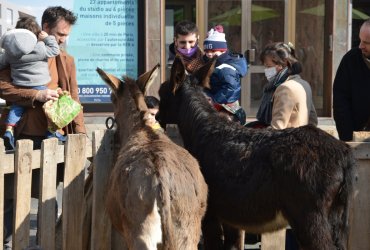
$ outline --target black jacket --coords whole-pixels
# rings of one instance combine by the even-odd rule
[[[358,48],[353,48],[344,55],[338,68],[334,82],[333,89],[333,111],[339,138],[344,141],[351,141],[353,136],[353,131],[362,131],[370,117],[370,71],[365,62],[360,49]]]

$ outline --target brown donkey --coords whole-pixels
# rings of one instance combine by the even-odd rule
[[[121,80],[99,69],[97,71],[105,82],[109,85],[112,90],[111,98],[114,105],[114,113],[117,126],[116,135],[120,148],[110,177],[106,202],[107,209],[114,227],[121,233],[130,249],[143,250],[147,249],[186,250],[195,250],[200,239],[201,221],[206,210],[207,198],[207,187],[197,162],[186,150],[176,145],[161,130],[155,130],[145,123],[149,113],[144,100],[144,93],[157,73],[159,64],[153,70],[142,75],[136,81],[127,77]]]
[[[209,85],[209,76],[214,66],[211,61],[192,76],[186,75],[184,65],[177,57],[172,67],[171,80],[160,87],[160,107],[158,117],[162,125],[174,123],[178,124],[185,147],[198,159],[209,189],[207,213],[203,222],[203,234],[206,250],[242,249],[238,246],[233,246],[223,242],[219,236],[222,232],[220,222],[251,232],[258,233],[273,231],[284,227],[289,223],[297,238],[302,250],[343,250],[347,248],[349,202],[352,194],[355,167],[352,152],[349,146],[314,126],[305,126],[281,130],[247,128],[223,118],[209,104],[203,94],[203,87]]]

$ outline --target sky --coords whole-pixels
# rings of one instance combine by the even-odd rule
[[[41,17],[43,12],[47,7],[52,6],[61,6],[72,10],[73,8],[73,4],[74,0],[24,0],[9,0],[5,1],[7,2],[23,6],[23,8],[31,10],[35,15],[38,23],[41,23]],[[1,0],[0,0],[1,3],[3,1]]]

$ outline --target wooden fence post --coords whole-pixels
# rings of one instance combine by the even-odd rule
[[[283,229],[268,233],[261,234],[261,250],[285,250],[285,245],[286,229]]]
[[[5,197],[4,192],[5,188],[4,179],[4,172],[2,167],[0,167],[0,210],[1,208],[0,217],[0,232],[4,232],[4,199]],[[5,153],[5,149],[3,139],[0,138],[0,159],[4,159]],[[3,250],[3,241],[4,243],[3,233],[0,233],[0,250]]]
[[[370,195],[370,186],[369,182],[370,178],[370,142],[349,142],[349,144],[353,150],[356,160],[357,167],[356,165],[357,174],[355,179],[354,188],[354,196],[351,203],[350,217],[349,240],[349,245],[348,249],[355,250],[366,250],[370,249]]]
[[[69,135],[65,147],[65,169],[64,178],[63,201],[63,216],[62,223],[63,245],[63,250],[78,250],[82,249],[82,221],[82,215],[84,195],[84,168],[86,161],[86,135],[71,134],[73,135]]]
[[[14,195],[14,206],[15,216],[14,221],[13,234],[12,249],[17,250],[22,250],[29,246],[30,213],[31,201],[31,190],[33,150],[33,142],[30,140],[19,140],[16,144],[14,173],[15,172]]]
[[[38,229],[39,245],[44,249],[56,249],[55,244],[55,240],[56,200],[56,187],[57,167],[56,156],[58,145],[58,140],[55,138],[46,140],[42,141],[41,154],[40,177],[40,190],[38,218],[39,220],[38,225]]]
[[[93,131],[93,153],[94,157],[93,180],[92,213],[91,244],[91,250],[98,250],[111,249],[111,227],[110,219],[106,211],[105,204],[105,199],[107,192],[107,186],[112,166],[113,149],[114,131],[109,130],[105,131],[103,130]]]

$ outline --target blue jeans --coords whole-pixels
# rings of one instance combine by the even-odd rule
[[[13,105],[10,106],[10,108],[8,116],[6,120],[6,124],[15,126],[18,123],[22,116],[25,108],[21,106],[13,104]],[[47,89],[47,87],[43,85],[44,86],[39,86],[31,87],[28,89],[43,90]]]

